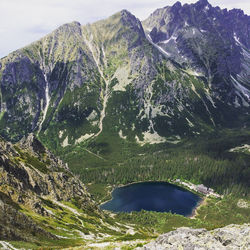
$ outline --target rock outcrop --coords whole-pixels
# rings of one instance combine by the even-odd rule
[[[164,234],[159,237],[154,241],[140,248],[135,248],[138,250],[168,250],[166,249],[177,250],[181,249],[188,250],[186,249],[195,250],[209,250],[213,249],[228,250],[235,250],[237,249],[246,250],[250,248],[250,224],[246,224],[242,225],[231,225],[221,228],[210,231],[203,229],[180,228],[174,231]]]
[[[25,214],[24,211],[30,211],[39,215],[53,218],[53,214],[46,207],[54,202],[57,202],[77,200],[77,205],[80,209],[99,212],[82,182],[71,173],[66,165],[47,150],[32,133],[28,138],[24,139],[18,144],[14,145],[0,138],[0,238],[11,240],[27,240],[31,235],[36,236],[42,236],[52,238],[56,238],[56,236],[43,230],[34,220]]]
[[[0,240],[13,240],[28,241],[32,242],[38,237],[42,237],[50,239],[57,239],[56,236],[48,232],[42,228],[34,221],[23,213],[19,211],[20,207],[15,203],[11,199],[11,198],[2,192],[0,192]]]
[[[37,210],[40,209],[40,197],[53,199],[58,201],[62,200],[67,201],[77,197],[83,201],[78,203],[84,207],[87,204],[91,204],[90,196],[82,182],[74,176],[63,162],[48,151],[32,133],[24,140],[23,140],[18,144],[14,146],[10,143],[0,140],[1,147],[0,158],[0,173],[1,191],[9,195],[14,202],[29,205]],[[8,187],[15,187],[15,192],[8,191]],[[33,197],[33,204],[31,204],[31,197]]]

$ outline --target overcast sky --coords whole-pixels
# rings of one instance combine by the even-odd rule
[[[107,17],[122,9],[126,9],[142,20],[149,16],[155,9],[171,5],[177,1],[175,0],[0,0],[0,58],[6,55],[12,51],[24,46],[42,37],[62,24],[74,21],[78,21],[82,24],[90,23]],[[214,6],[218,6],[229,9],[236,8],[242,8],[246,14],[250,14],[250,0],[207,0]],[[179,0],[183,3],[193,3],[197,0]]]

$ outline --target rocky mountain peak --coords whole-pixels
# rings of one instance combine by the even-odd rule
[[[207,128],[202,126],[207,123],[213,128],[218,125],[225,126],[231,118],[232,110],[239,109],[245,115],[250,105],[249,96],[249,39],[248,35],[249,23],[249,15],[242,16],[242,12],[232,11],[223,11],[218,7],[213,7],[206,1],[199,1],[195,4],[182,4],[178,2],[172,6],[158,9],[142,23],[127,10],[123,10],[104,20],[83,26],[76,22],[64,25],[44,38],[19,51],[23,55],[22,59],[9,57],[5,60],[1,60],[2,67],[0,71],[1,97],[1,134],[13,141],[31,132],[38,132],[40,137],[56,150],[66,147],[73,147],[85,140],[94,139],[101,133],[106,133],[110,124],[103,124],[119,121],[116,125],[116,135],[126,130],[132,140],[146,138],[160,142],[173,133],[179,136],[193,134],[206,133]],[[177,130],[175,124],[186,124]],[[130,120],[134,121],[132,130],[129,124]],[[134,100],[127,102],[130,97]]]
[[[176,10],[181,8],[182,6],[181,2],[177,1],[171,8],[171,10],[175,10],[176,8]]]
[[[204,6],[209,5],[210,5],[208,1],[206,0],[198,0],[196,3],[196,5]]]
[[[199,71],[203,71],[209,78],[208,82],[212,82],[215,78],[218,86],[218,78],[222,79],[231,74],[234,75],[239,74],[243,68],[239,66],[241,60],[247,60],[247,52],[240,51],[242,46],[249,47],[248,36],[247,38],[250,16],[244,16],[242,11],[232,10],[228,12],[217,7],[212,7],[207,0],[201,0],[193,4],[186,4],[182,6],[177,2],[172,8],[163,8],[155,15],[150,17],[143,22],[145,30],[151,30],[150,34],[152,41],[161,47],[164,51],[181,64],[185,63],[184,56],[188,60],[191,67],[200,67]],[[220,56],[215,64],[215,55]],[[242,80],[247,84],[245,77],[241,77]],[[247,75],[244,69],[242,73],[242,75]],[[209,51],[205,51],[205,47],[209,47]],[[227,42],[232,40],[232,46]],[[200,68],[203,63],[203,69]],[[198,43],[198,47],[194,44]]]
[[[120,12],[121,15],[126,16],[132,16],[130,17],[134,16],[131,12],[126,9],[122,9]]]
[[[206,0],[200,0],[194,4],[195,7],[197,11],[202,11],[200,10],[207,11],[212,7],[210,3]]]
[[[245,14],[243,10],[234,8],[234,9],[228,11],[229,16],[230,15],[237,16],[239,17],[249,19],[247,17],[249,16]]]
[[[33,153],[38,154],[42,154],[46,152],[46,148],[43,145],[37,138],[33,133],[30,133],[27,137],[23,137],[19,142],[22,147],[31,150]]]
[[[66,34],[67,36],[72,35],[76,36],[77,35],[81,35],[81,24],[79,22],[75,21],[72,21],[74,22],[64,24],[62,25],[53,32],[51,33],[53,34],[57,34],[55,35],[62,34]]]
[[[128,10],[125,9],[120,12],[121,18],[121,20],[125,26],[129,25],[129,27],[133,29],[136,33],[137,32],[141,34],[145,34],[144,33],[140,20],[133,15],[133,14],[128,11]]]

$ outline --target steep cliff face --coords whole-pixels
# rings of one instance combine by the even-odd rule
[[[0,191],[0,224],[1,222],[0,230],[0,236],[1,240],[6,240],[29,241],[31,242],[36,240],[36,238],[43,237],[46,239],[57,239],[56,236],[50,233],[45,230],[33,220],[20,211],[19,212],[20,208],[17,203],[13,202],[8,195]]]
[[[62,161],[55,157],[48,151],[44,147],[31,133],[27,139],[14,146],[10,143],[6,143],[5,141],[1,141],[1,187],[1,191],[9,195],[9,196],[14,202],[26,205],[39,213],[48,215],[45,209],[42,208],[42,202],[41,198],[46,199],[70,201],[72,199],[77,198],[83,201],[78,203],[83,207],[89,205],[95,206],[91,201],[90,196],[86,190],[85,186],[77,178],[73,176],[66,165]],[[14,191],[12,190],[14,186]]]
[[[180,228],[175,231],[159,236],[156,241],[150,243],[140,248],[135,249],[154,250],[158,250],[169,249],[173,250],[182,249],[241,249],[248,249],[250,246],[250,238],[249,236],[250,232],[250,228],[248,223],[243,225],[230,225],[225,227],[210,231],[204,229],[200,229]]]
[[[1,69],[1,113],[1,121],[3,126],[9,126],[9,130],[4,130],[3,134],[8,138],[16,140],[22,138],[23,135],[35,130],[39,132],[49,123],[57,109],[59,120],[62,120],[60,114],[64,112],[72,112],[65,117],[69,120],[81,119],[90,107],[86,107],[86,103],[90,104],[98,102],[99,95],[88,93],[87,88],[92,84],[91,91],[92,93],[96,88],[98,93],[99,77],[95,75],[96,67],[93,62],[86,47],[81,40],[81,26],[75,22],[70,24],[66,24],[60,27],[52,33],[40,40],[22,49],[12,53],[1,61],[2,68]],[[76,88],[78,89],[82,87],[82,96],[84,101],[79,100],[79,105],[74,105],[68,100],[69,93]],[[68,104],[72,104],[67,110],[61,109],[57,106],[62,102],[63,97]],[[89,96],[88,101],[83,97],[87,95]]]
[[[60,206],[61,202],[67,202],[72,205],[76,201],[79,209],[88,212],[99,214],[102,216],[97,207],[91,199],[90,194],[86,191],[86,187],[75,177],[72,174],[62,161],[53,156],[50,152],[46,150],[42,144],[31,134],[26,140],[22,140],[17,146],[6,142],[1,138],[0,142],[0,219],[1,223],[0,228],[0,238],[10,240],[25,240],[32,241],[39,237],[43,237],[53,239],[58,239],[55,233],[49,232],[45,226],[46,217],[50,221],[55,221],[57,217],[55,211],[64,213]],[[39,221],[39,216],[44,216],[44,222]],[[63,207],[68,207],[65,205],[61,205]],[[53,207],[54,211],[50,211]]]
[[[167,7],[157,10],[153,13],[142,23],[145,29],[148,37],[154,45],[165,51],[168,57],[176,61],[192,74],[199,76],[205,77],[208,87],[216,107],[216,98],[228,105],[233,105],[237,107],[249,107],[249,52],[250,46],[249,39],[249,30],[250,18],[243,11],[238,9],[228,10],[217,7],[213,7],[205,0],[201,0],[194,4],[184,4],[183,7],[179,1],[171,7]]]

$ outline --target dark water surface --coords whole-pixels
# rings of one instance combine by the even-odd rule
[[[202,200],[199,196],[189,191],[175,185],[164,182],[144,182],[140,183],[137,183],[117,188],[112,192],[113,199],[105,203],[100,206],[101,209],[109,210],[115,212],[124,212],[139,211],[143,209],[149,211],[166,212],[170,212],[187,216],[191,215],[192,211],[197,205],[197,203]]]

